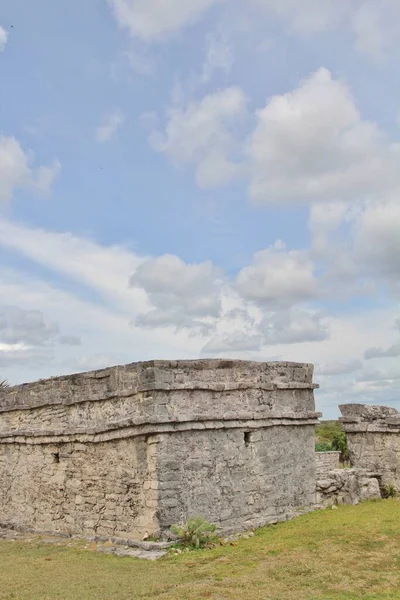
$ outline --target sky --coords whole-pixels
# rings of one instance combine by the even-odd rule
[[[142,360],[217,357],[262,361],[295,361],[315,363],[316,406],[326,419],[338,417],[337,405],[352,402],[383,404],[400,409],[400,117],[400,3],[396,0],[175,0],[86,0],[80,3],[63,0],[0,0],[0,379],[6,378],[11,384]]]

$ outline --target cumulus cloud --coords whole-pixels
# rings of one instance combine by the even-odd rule
[[[59,331],[58,325],[55,323],[46,324],[42,312],[35,310],[24,310],[15,306],[8,306],[0,310],[0,341],[10,344],[16,344],[21,343],[29,345],[38,346],[44,345],[53,340],[58,335]]]
[[[319,375],[333,376],[340,375],[346,375],[354,372],[359,370],[362,366],[362,362],[357,359],[346,361],[336,361],[319,365],[316,366],[316,370]]]
[[[239,174],[240,166],[232,157],[238,148],[238,144],[234,132],[241,120],[246,114],[246,99],[244,93],[238,88],[233,87],[205,96],[200,102],[192,102],[185,106],[175,106],[169,110],[164,134],[153,133],[149,140],[156,150],[163,153],[175,164],[191,164],[195,166],[197,184],[201,187],[209,187],[228,183]]]
[[[281,201],[299,201],[343,199],[348,200],[355,194],[367,194],[392,184],[397,177],[398,147],[385,142],[383,135],[374,123],[362,120],[347,86],[339,80],[334,80],[327,69],[321,68],[307,79],[296,89],[285,94],[272,97],[264,109],[257,111],[257,124],[248,144],[248,154],[251,167],[250,196],[255,203],[266,204]]]
[[[32,348],[26,347],[22,344],[8,345],[0,343],[0,367],[4,368],[14,366],[14,367],[19,365],[24,366],[28,365],[33,366],[42,365],[51,362],[54,358],[51,352],[45,349],[36,347]]]
[[[262,343],[262,336],[254,334],[253,335],[240,331],[234,331],[230,333],[220,334],[215,336],[203,347],[202,352],[203,355],[208,355],[235,352],[258,351],[260,350]]]
[[[383,358],[396,357],[400,356],[400,342],[398,342],[385,349],[378,347],[372,347],[367,349],[364,354],[364,358],[368,360],[375,358]]]
[[[15,138],[11,137],[0,136],[0,201],[9,201],[13,194],[14,189],[28,185],[31,178],[31,173],[28,156],[24,152]]]
[[[198,319],[216,318],[220,315],[221,307],[220,289],[221,281],[221,272],[209,261],[196,264],[187,264],[177,257],[172,255],[165,255],[160,257],[147,260],[138,267],[130,280],[131,286],[142,288],[147,294],[154,309],[138,317],[136,324],[143,326],[159,326],[174,325],[179,328],[190,326],[201,328],[205,323]],[[207,330],[207,321],[205,325]]]
[[[245,300],[249,300],[264,306],[278,307],[287,306],[316,297],[318,293],[318,286],[314,271],[315,267],[307,251],[293,250],[287,250],[282,242],[278,241],[272,246],[265,250],[255,253],[252,264],[245,267],[239,272],[236,282],[236,288],[238,292]]]
[[[36,169],[36,171],[31,169],[31,156],[24,151],[18,141],[13,137],[0,136],[0,201],[7,201],[11,200],[15,189],[32,186],[44,192],[48,192],[56,176],[60,170],[61,165],[58,161],[54,161],[51,167],[41,166]]]
[[[300,3],[296,0],[254,0],[255,4],[281,19],[290,33],[307,36],[339,28],[347,28],[354,36],[355,49],[361,54],[379,63],[386,59],[396,46],[398,40],[400,28],[400,7],[397,0],[386,0],[379,2],[372,0],[304,0]]]
[[[125,121],[125,116],[119,109],[115,109],[111,114],[107,116],[102,124],[97,128],[96,133],[96,141],[100,143],[104,143],[110,140],[113,135],[115,134],[118,129]]]
[[[46,322],[43,313],[39,310],[26,310],[16,306],[4,306],[0,308],[0,348],[4,354],[3,360],[7,360],[10,365],[14,360],[26,360],[48,355],[48,351],[40,350],[40,348],[48,347],[57,343],[63,345],[77,346],[81,344],[81,340],[78,336],[72,335],[60,335],[59,326],[57,322]]]
[[[119,26],[128,30],[131,35],[147,42],[163,39],[177,32],[181,29],[199,20],[207,10],[222,0],[163,0],[162,4],[157,0],[108,0]]]
[[[355,253],[356,259],[376,275],[386,277],[397,285],[400,280],[400,205],[397,192],[390,199],[369,204],[359,215],[355,222]]]
[[[0,52],[4,51],[5,48],[7,43],[8,37],[8,33],[1,25],[0,27]]]
[[[51,166],[42,166],[38,168],[35,176],[33,182],[34,186],[40,191],[44,193],[48,193],[50,192],[54,182],[61,170],[61,164],[58,160],[54,160]]]
[[[260,323],[260,329],[263,334],[264,343],[267,345],[284,344],[290,344],[310,342],[319,342],[325,340],[329,337],[329,329],[323,322],[321,315],[317,314],[313,314],[303,309],[293,309],[289,311],[283,311],[277,312],[266,318]]]
[[[390,368],[385,370],[373,369],[364,369],[357,377],[357,381],[366,382],[375,382],[392,381],[400,379],[400,369],[396,368]]]

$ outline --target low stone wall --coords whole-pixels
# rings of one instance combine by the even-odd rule
[[[322,475],[331,471],[339,468],[340,452],[334,451],[330,451],[326,452],[315,452],[316,466],[317,478]]]
[[[365,471],[357,469],[335,469],[324,474],[320,474],[317,480],[316,489],[316,502],[318,506],[323,507],[339,504],[357,504],[361,501],[381,498],[379,483],[378,479],[371,474]]]
[[[393,485],[400,492],[400,415],[396,409],[389,407],[358,404],[347,404],[339,407],[343,416],[339,419],[346,434],[347,438],[351,466],[376,473],[380,481],[381,486]]]

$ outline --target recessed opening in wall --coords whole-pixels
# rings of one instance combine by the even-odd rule
[[[55,463],[59,463],[60,461],[60,456],[59,452],[54,452],[56,453],[52,453],[53,461]]]
[[[248,432],[244,432],[244,442],[246,446],[249,446],[251,444],[252,440],[252,436],[251,432],[247,431]]]

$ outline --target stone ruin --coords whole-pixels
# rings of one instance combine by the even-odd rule
[[[0,526],[15,529],[139,539],[162,535],[172,524],[185,522],[189,517],[200,515],[219,526],[223,533],[248,529],[290,518],[314,505],[315,484],[314,432],[319,414],[314,411],[313,365],[282,362],[270,363],[218,360],[151,361],[40,381],[10,388],[0,399]]]
[[[392,486],[400,492],[400,413],[395,409],[390,407],[355,404],[348,404],[339,406],[342,414],[340,420],[347,437],[351,464],[358,469],[374,474],[379,481],[381,487]]]
[[[381,486],[392,483],[400,490],[400,415],[393,409],[356,405],[341,405],[343,427],[347,433],[352,465],[352,469],[338,469],[338,453],[315,454],[315,429],[320,413],[315,413],[313,365],[285,362],[263,363],[228,360],[196,360],[192,361],[150,361],[39,381],[10,388],[0,395],[0,528],[87,537],[101,536],[115,540],[137,540],[166,536],[171,525],[199,515],[216,524],[224,535],[291,518],[302,512],[336,503],[354,503],[367,498],[380,497]]]

